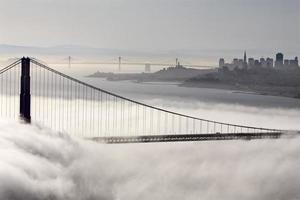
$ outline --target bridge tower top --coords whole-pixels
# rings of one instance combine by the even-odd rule
[[[120,73],[121,69],[121,56],[119,56],[118,59],[119,65],[118,70]]]

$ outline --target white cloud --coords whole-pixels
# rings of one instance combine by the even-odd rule
[[[36,127],[9,122],[1,121],[0,132],[0,199],[7,199],[138,199],[163,199],[200,199],[225,200],[248,200],[257,199],[272,200],[276,199],[285,200],[295,200],[300,198],[299,188],[300,184],[300,138],[273,140],[210,142],[186,143],[106,145],[76,139]]]

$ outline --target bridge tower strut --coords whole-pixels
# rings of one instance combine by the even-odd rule
[[[31,117],[30,106],[31,102],[30,85],[30,58],[26,58],[24,56],[21,60],[21,78],[20,97],[20,118],[26,122],[26,123],[30,123],[31,121]]]

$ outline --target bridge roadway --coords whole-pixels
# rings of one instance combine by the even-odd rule
[[[102,143],[134,143],[167,142],[174,142],[197,141],[201,141],[224,140],[236,140],[240,139],[241,140],[264,139],[264,138],[275,139],[279,138],[283,133],[281,132],[265,132],[263,133],[226,133],[218,134],[220,133],[212,134],[190,134],[170,135],[166,135],[132,136],[107,137],[96,137],[91,139],[95,141]]]

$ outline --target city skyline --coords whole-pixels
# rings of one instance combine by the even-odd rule
[[[225,59],[220,57],[219,62],[219,68],[223,68],[225,67],[232,70],[232,69],[239,68],[241,69],[246,68],[261,67],[265,68],[286,69],[291,69],[298,68],[299,66],[298,55],[293,58],[285,58],[283,53],[279,52],[276,53],[275,58],[271,57],[265,57],[263,56],[259,58],[254,58],[253,56],[247,57],[247,53],[245,49],[244,53],[243,58],[236,58],[238,57],[233,58],[231,62],[227,63]]]

